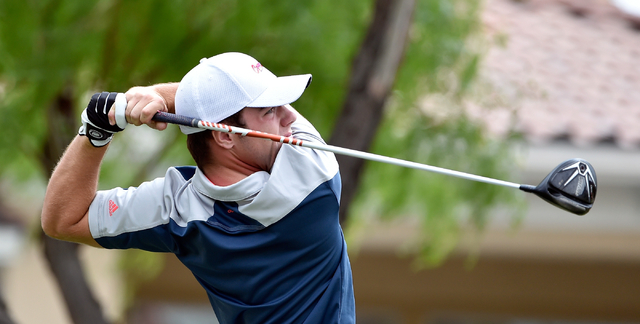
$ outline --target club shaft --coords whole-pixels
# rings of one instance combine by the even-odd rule
[[[410,168],[442,174],[470,180],[508,187],[519,189],[520,184],[484,177],[463,172],[451,170],[396,158],[388,157],[376,154],[349,149],[335,146],[304,142],[302,146],[332,152],[338,154],[350,156],[358,158],[400,166]]]
[[[471,174],[404,160],[335,146],[305,141],[294,138],[265,133],[227,125],[207,122],[196,118],[191,118],[163,112],[158,112],[152,120],[170,123],[228,133],[238,134],[244,136],[260,138],[266,139],[287,144],[305,147],[368,160],[396,165],[404,167],[437,173],[475,181],[507,187],[519,189],[521,185],[516,183],[499,180]]]

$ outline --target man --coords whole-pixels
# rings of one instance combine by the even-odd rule
[[[111,107],[116,98],[114,93],[95,94],[82,116],[83,126],[62,157],[49,182],[43,207],[42,226],[47,234],[56,238],[100,247],[120,249],[136,248],[150,251],[174,253],[192,272],[207,294],[220,323],[355,323],[355,311],[350,264],[338,217],[339,201],[341,186],[337,163],[333,154],[254,138],[181,126],[181,130],[188,135],[187,145],[198,167],[170,167],[164,177],[127,189],[117,188],[96,193],[100,164],[113,133],[122,130],[115,121],[119,118],[135,125],[146,124],[161,131],[168,125],[151,120],[156,111],[165,111],[214,122],[221,122],[310,141],[322,141],[318,131],[289,105],[300,97],[311,80],[311,75],[277,77],[250,56],[238,53],[225,53],[201,61],[180,82],[133,88],[126,93],[127,104],[123,114],[116,115]]]

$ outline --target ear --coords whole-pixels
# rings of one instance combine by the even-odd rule
[[[227,133],[224,132],[212,131],[212,136],[216,144],[221,147],[225,149],[230,149],[234,147],[235,145],[235,137],[233,134]]]

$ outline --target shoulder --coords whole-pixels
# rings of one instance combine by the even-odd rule
[[[168,168],[166,172],[164,177],[153,180],[155,182],[157,181],[159,186],[163,187],[164,192],[168,190],[174,192],[185,186],[189,184],[196,175],[197,171],[197,167],[193,166],[179,166]],[[144,186],[145,184],[140,185]]]
[[[165,177],[160,177],[150,181],[142,183],[138,187],[120,188],[98,191],[89,210],[89,224],[93,238],[108,237],[114,237],[126,233],[140,232],[168,224],[172,219],[177,226],[184,227],[189,221],[206,219],[211,210],[197,204],[200,200],[198,193],[191,189],[192,178],[196,175],[197,167],[171,167],[166,172]]]
[[[176,167],[172,167],[168,169],[167,173],[177,171],[182,178],[186,181],[191,179],[195,175],[197,167],[193,166],[178,166]]]

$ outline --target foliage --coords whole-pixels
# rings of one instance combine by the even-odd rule
[[[470,100],[483,101],[490,94],[473,91],[483,50],[486,45],[482,39],[479,17],[480,2],[474,1],[428,0],[418,2],[410,43],[404,64],[400,71],[384,122],[377,136],[373,149],[376,153],[435,166],[506,180],[512,178],[514,156],[511,146],[520,139],[515,136],[504,139],[491,138],[480,124],[468,119],[463,107]],[[401,217],[416,218],[420,226],[419,237],[411,242],[410,250],[417,253],[419,266],[432,266],[440,264],[456,247],[463,233],[462,228],[475,228],[480,234],[498,207],[509,208],[516,222],[523,214],[523,196],[512,189],[384,164],[368,163],[356,204],[352,210],[351,221],[364,224],[376,219],[391,220]]]
[[[36,162],[46,134],[47,107],[64,91],[71,91],[78,114],[94,91],[124,91],[131,86],[178,80],[203,57],[227,51],[241,51],[259,58],[265,66],[278,75],[314,73],[314,84],[297,104],[298,109],[316,123],[319,129],[325,133],[330,129],[332,121],[340,106],[352,54],[356,48],[369,12],[370,0],[345,2],[334,0],[296,2],[242,1],[161,1],[143,0],[125,1],[111,0],[78,2],[49,0],[35,1],[9,0],[0,2],[0,110],[3,114],[0,124],[5,135],[0,140],[0,174],[8,171],[26,176],[43,176]],[[181,150],[181,161],[189,160],[187,150]]]

